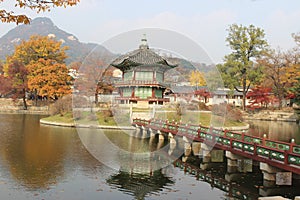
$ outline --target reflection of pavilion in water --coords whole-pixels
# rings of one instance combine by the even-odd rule
[[[161,170],[157,170],[152,173],[151,175],[147,174],[134,173],[130,173],[122,171],[119,171],[119,173],[110,177],[107,181],[107,183],[118,188],[121,191],[128,194],[132,195],[137,199],[143,199],[148,195],[158,193],[168,186],[173,185],[174,181],[170,178],[164,175],[161,168]]]
[[[163,153],[162,151],[159,153],[154,152],[141,154],[125,153],[119,154],[121,164],[119,173],[111,177],[106,181],[111,185],[116,187],[121,191],[129,194],[135,196],[136,199],[143,199],[148,195],[157,193],[163,190],[167,186],[175,183],[169,177],[167,171],[172,168],[168,164],[172,163],[174,167],[182,169],[186,173],[193,175],[198,181],[209,183],[212,188],[217,188],[225,192],[227,197],[230,199],[246,199],[250,200],[258,199],[259,195],[264,196],[275,195],[274,192],[278,192],[279,188],[271,188],[263,187],[262,176],[258,166],[254,167],[252,173],[240,172],[230,172],[227,168],[226,162],[221,163],[219,162],[215,163],[211,162],[207,164],[210,166],[206,170],[199,168],[199,164],[204,162],[203,158],[193,156],[185,162],[181,161],[182,158],[173,162],[174,157],[172,157],[167,153]],[[289,186],[288,191],[294,190]],[[191,160],[195,164],[189,164]]]

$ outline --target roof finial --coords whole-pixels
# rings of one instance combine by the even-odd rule
[[[147,44],[146,34],[143,34],[143,38],[141,40],[141,45],[138,47],[141,49],[149,49],[148,42]]]

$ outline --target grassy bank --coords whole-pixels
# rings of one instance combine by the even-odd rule
[[[43,119],[43,120],[51,122],[57,122],[71,124],[76,122],[78,124],[94,124],[106,126],[114,126],[118,125],[125,126],[131,125],[129,123],[129,114],[119,115],[115,117],[111,115],[104,111],[93,113],[87,111],[83,111],[81,112],[74,112],[76,113],[69,112],[62,115],[60,114],[51,116],[44,118]]]
[[[209,112],[187,112],[181,115],[182,116],[179,115],[175,112],[159,112],[161,113],[156,113],[155,118],[172,121],[173,120],[177,122],[182,121],[180,122],[187,123],[196,124],[200,124],[204,126],[209,126],[211,125],[217,127],[224,126],[229,127],[238,126],[236,127],[245,126],[248,125],[244,122],[231,120],[221,116],[215,115],[213,115]]]
[[[94,113],[92,113],[87,111],[73,114],[74,113],[69,112],[63,115],[54,115],[43,119],[50,122],[72,123],[83,124],[96,124],[106,126],[130,126],[129,119],[129,113],[127,112],[123,113],[119,113],[115,116],[108,112],[104,110]],[[230,120],[220,116],[214,115],[208,112],[186,112],[180,116],[175,112],[170,111],[166,112],[158,112],[155,114],[155,118],[165,120],[187,123],[196,124],[200,124],[204,126],[213,126],[218,127],[222,126],[231,127],[239,127],[247,125],[246,123],[237,121]],[[73,115],[75,115],[76,119],[74,122]]]

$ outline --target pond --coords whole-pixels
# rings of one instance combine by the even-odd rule
[[[91,144],[104,136],[122,149],[139,153],[155,151],[158,147],[157,141],[149,142],[149,139],[142,139],[131,137],[126,133],[118,131],[108,131],[98,132],[92,129],[84,129],[78,134],[76,129],[42,125],[39,124],[39,119],[44,116],[34,115],[0,114],[0,199],[15,199],[19,200],[40,199],[60,199],[64,200],[75,199],[183,199],[254,199],[270,191],[262,190],[262,176],[259,170],[255,169],[253,173],[239,174],[237,179],[229,179],[226,170],[226,163],[219,163],[207,171],[199,170],[195,172],[188,171],[180,161],[171,164],[161,169],[153,170],[148,173],[134,173],[150,166],[136,166],[128,160],[127,167],[118,163],[109,163],[115,155],[108,150],[102,149],[106,154],[96,154],[105,158],[98,158],[87,145],[86,140]],[[294,187],[279,188],[280,194],[289,198],[300,194]],[[282,136],[283,140],[288,140],[292,137],[299,141],[299,128],[295,131],[288,132],[289,136]],[[201,159],[195,157],[188,162],[198,170]],[[279,128],[284,126],[279,126],[275,133],[279,136],[284,132]],[[272,131],[268,130],[268,134],[273,137]]]

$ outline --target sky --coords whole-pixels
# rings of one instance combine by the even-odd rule
[[[15,13],[25,13],[32,18],[45,16],[51,18],[55,25],[64,30],[74,35],[82,42],[93,42],[102,44],[118,35],[126,32],[140,29],[151,28],[172,31],[185,36],[196,43],[204,50],[214,63],[218,63],[222,62],[225,55],[231,52],[225,40],[228,34],[227,29],[232,23],[241,24],[247,26],[251,24],[264,29],[267,40],[272,48],[279,48],[286,50],[296,46],[291,36],[292,33],[300,32],[300,0],[189,0],[185,1],[179,0],[83,0],[77,5],[73,7],[63,8],[55,8],[48,12],[36,14],[35,12],[28,10],[14,8],[14,1],[10,0],[0,4],[2,8],[15,11]],[[14,24],[6,24],[0,23],[0,38],[16,25]],[[152,40],[148,40],[150,47]],[[173,40],[176,44],[180,41]]]

